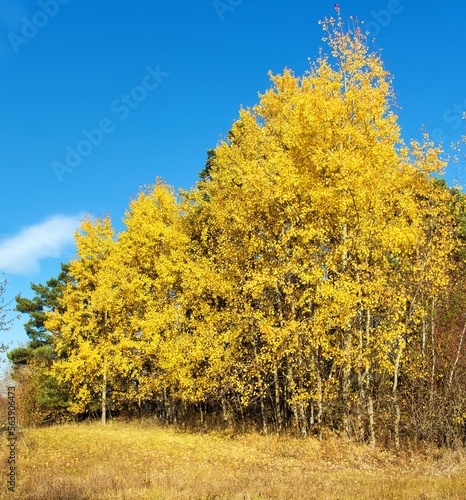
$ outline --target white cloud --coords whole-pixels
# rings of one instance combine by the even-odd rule
[[[0,271],[13,274],[24,275],[29,275],[40,270],[40,260],[47,258],[58,258],[65,249],[74,243],[74,234],[76,229],[78,229],[83,216],[82,214],[74,216],[54,215],[43,222],[25,228],[16,234],[6,238],[0,238]]]

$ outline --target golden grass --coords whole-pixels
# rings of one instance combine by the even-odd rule
[[[352,444],[340,438],[330,438],[322,442],[312,439],[300,440],[289,437],[263,436],[252,434],[233,437],[217,433],[201,434],[185,433],[161,427],[137,424],[113,423],[104,428],[97,424],[68,425],[25,430],[18,444],[18,486],[16,494],[8,491],[5,483],[7,452],[2,436],[0,498],[49,500],[106,499],[339,499],[466,499],[466,453],[459,451],[435,451],[398,456],[390,452]]]

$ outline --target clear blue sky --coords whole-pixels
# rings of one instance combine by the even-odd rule
[[[30,297],[29,282],[42,282],[58,274],[60,261],[68,261],[74,253],[73,233],[83,214],[102,215],[109,211],[118,230],[122,227],[121,221],[131,196],[159,176],[178,189],[192,187],[204,165],[207,149],[213,148],[238,116],[239,107],[253,105],[269,84],[267,71],[282,72],[286,66],[301,75],[308,67],[308,57],[315,59],[323,42],[318,20],[334,14],[334,1],[227,0],[102,2],[86,0],[0,0],[0,151],[1,173],[0,220],[0,270],[8,280],[8,298],[20,293]],[[419,137],[422,124],[449,143],[465,133],[465,122],[459,121],[466,108],[466,39],[464,35],[465,2],[442,2],[427,0],[343,0],[339,3],[344,20],[357,15],[376,38],[375,47],[382,49],[386,68],[392,72],[400,109],[399,114],[405,140]],[[447,168],[447,182],[466,182],[464,164]],[[18,342],[28,340],[22,329],[23,317],[3,339]],[[71,149],[82,153],[78,159]]]

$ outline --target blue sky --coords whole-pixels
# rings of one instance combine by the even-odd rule
[[[73,234],[84,214],[103,215],[109,211],[117,230],[122,228],[121,220],[130,199],[143,186],[161,177],[177,188],[193,187],[205,162],[206,150],[214,147],[238,116],[239,107],[258,103],[258,93],[269,87],[268,70],[277,73],[287,67],[302,75],[324,45],[318,20],[334,14],[334,1],[227,0],[100,2],[85,0],[0,0],[0,151],[1,173],[0,219],[0,271],[8,280],[8,299],[19,293],[30,297],[30,281],[40,283],[58,274],[60,261],[69,261],[74,252]],[[374,48],[381,50],[386,67],[393,75],[404,139],[419,138],[422,125],[448,144],[466,132],[461,117],[466,108],[466,39],[464,35],[465,3],[410,0],[339,1],[344,20],[356,15],[375,38]],[[466,171],[462,163],[447,167],[447,182],[466,183]],[[28,340],[22,329],[23,317],[2,339],[17,344]]]

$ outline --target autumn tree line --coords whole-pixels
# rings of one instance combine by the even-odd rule
[[[271,78],[271,85],[254,108],[242,109],[226,138],[209,155],[200,180],[192,190],[177,191],[159,180],[132,200],[124,218],[125,229],[116,235],[109,216],[84,220],[76,236],[77,255],[55,280],[33,287],[35,298],[17,297],[17,310],[31,314],[26,328],[32,342],[9,353],[24,408],[31,423],[97,416],[104,421],[110,415],[151,416],[161,422],[204,427],[215,424],[260,428],[264,433],[292,431],[301,437],[339,432],[359,441],[394,445],[424,441],[454,446],[462,443],[466,435],[466,364],[465,197],[459,188],[449,188],[440,176],[446,165],[441,151],[425,136],[422,142],[404,143],[397,120],[391,78],[377,53],[371,52],[360,29],[345,30],[339,17],[323,23],[330,51],[316,60],[305,75],[298,77],[288,70]]]

